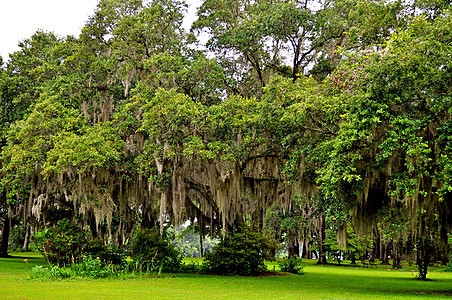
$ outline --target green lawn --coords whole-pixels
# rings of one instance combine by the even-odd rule
[[[21,253],[22,258],[0,259],[0,299],[420,299],[446,299],[452,297],[452,273],[441,272],[442,268],[432,268],[428,275],[431,281],[422,282],[414,279],[416,274],[413,267],[402,270],[394,270],[388,267],[381,267],[372,269],[356,267],[331,265],[325,266],[318,266],[310,262],[306,262],[305,275],[266,276],[258,277],[214,276],[185,274],[166,274],[161,278],[142,278],[122,280],[76,280],[44,281],[32,280],[29,275],[31,266],[45,264],[38,254],[32,253]],[[199,259],[186,258],[185,263],[200,263]],[[269,269],[273,269],[274,263],[269,263]],[[25,257],[29,257],[27,263],[23,262]]]

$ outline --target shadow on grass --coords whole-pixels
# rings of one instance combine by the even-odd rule
[[[42,259],[41,257],[29,256],[9,256],[5,258],[10,259],[15,259],[22,260],[26,259],[31,260],[37,260]]]
[[[425,295],[450,297],[452,294],[452,283],[450,279],[430,279],[426,281],[418,280],[413,273],[410,277],[404,277],[410,273],[401,270],[385,269],[377,269],[361,268],[357,265],[343,266],[346,268],[327,268],[332,265],[326,265],[328,266],[305,268],[306,277],[316,277],[309,281],[312,288],[318,286],[317,288],[326,288],[339,291],[343,290],[348,291],[353,291],[353,294],[361,295],[372,294],[389,294],[402,295],[408,297]],[[391,272],[392,274],[386,273]]]

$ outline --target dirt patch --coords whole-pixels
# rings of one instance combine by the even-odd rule
[[[278,272],[268,272],[258,275],[260,277],[266,277],[283,276],[288,276],[289,274],[290,273]]]
[[[452,296],[452,290],[442,290],[438,291],[429,291],[417,292],[416,295],[430,295],[447,296]]]

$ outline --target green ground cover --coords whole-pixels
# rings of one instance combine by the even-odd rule
[[[30,280],[30,268],[35,265],[46,265],[37,253],[20,253],[18,258],[0,259],[0,299],[191,299],[446,299],[452,297],[452,273],[443,272],[441,267],[431,268],[428,276],[430,281],[415,281],[416,272],[414,267],[407,266],[402,270],[394,270],[387,266],[378,266],[378,268],[363,268],[355,266],[339,266],[335,265],[319,266],[310,261],[305,263],[305,275],[264,276],[254,277],[219,276],[188,274],[163,274],[160,278],[146,277],[122,280],[118,279],[86,280]],[[202,263],[200,259],[186,258],[184,262],[190,264]],[[268,264],[269,270],[278,270],[277,264],[273,262]]]

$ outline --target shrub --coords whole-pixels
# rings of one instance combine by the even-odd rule
[[[84,256],[79,263],[71,265],[70,270],[72,277],[92,278],[93,279],[111,277],[115,275],[115,271],[111,265],[104,264],[98,257],[94,258],[90,256]]]
[[[18,252],[23,251],[23,247],[25,238],[26,230],[26,225],[22,224],[21,224],[11,229],[11,233],[10,233],[8,249],[13,252]]]
[[[93,257],[100,257],[103,261],[104,256],[107,256],[107,251],[108,251],[106,246],[102,240],[98,238],[94,238],[89,240],[88,240],[84,248],[84,253],[91,255]]]
[[[122,268],[126,266],[126,255],[124,249],[116,247],[112,245],[105,245],[103,241],[99,238],[95,238],[88,241],[84,249],[84,254],[89,255],[93,257],[97,257],[103,262],[110,265],[112,264],[118,267]]]
[[[452,272],[452,256],[451,254],[451,258],[450,258],[448,266],[443,270],[446,272]]]
[[[57,266],[46,267],[40,266],[34,266],[31,270],[31,278],[34,279],[40,279],[44,278],[55,279],[62,279],[69,278],[70,274],[67,268],[65,268]]]
[[[49,263],[60,266],[69,265],[78,262],[80,259],[87,241],[86,234],[76,225],[65,219],[61,219],[56,225],[51,228],[39,233],[36,238],[38,244],[38,248]]]
[[[48,278],[53,279],[78,278],[87,278],[94,279],[101,278],[116,277],[120,276],[125,272],[119,272],[114,269],[113,265],[107,265],[101,262],[100,258],[93,258],[90,256],[83,256],[78,263],[74,263],[67,267],[52,266],[48,268],[41,266],[36,266],[31,269],[31,278],[35,279]]]
[[[150,271],[177,272],[181,269],[182,257],[174,244],[172,244],[170,236],[166,233],[160,236],[159,230],[155,229],[138,229],[134,235],[131,246],[132,258],[133,258],[137,269],[144,271]]]
[[[301,263],[301,258],[293,256],[289,258],[285,258],[279,261],[278,262],[279,268],[280,266],[281,271],[295,274],[302,275],[304,274],[304,267]]]
[[[104,254],[106,255],[101,257],[104,261],[114,265],[123,267],[127,264],[126,260],[127,256],[125,250],[122,248],[115,247],[114,245],[106,245],[107,252]]]
[[[276,248],[276,243],[273,239],[258,232],[252,232],[247,226],[241,230],[226,235],[225,237],[221,239],[218,245],[214,247],[212,251],[207,253],[203,265],[203,269],[207,272],[216,274],[243,275],[256,275],[266,271],[265,260],[272,258],[270,253],[273,253]]]
[[[54,266],[49,269],[50,273],[50,277],[55,279],[56,278],[62,278],[60,279],[68,278],[70,277],[70,273],[68,272],[67,268],[56,266]]]
[[[196,262],[190,262],[192,263],[188,263],[182,264],[180,272],[183,273],[200,273],[202,270],[202,264],[199,264],[199,262],[195,263]]]
[[[51,278],[49,268],[44,267],[40,265],[32,267],[31,272],[31,278],[34,279],[47,278]]]

